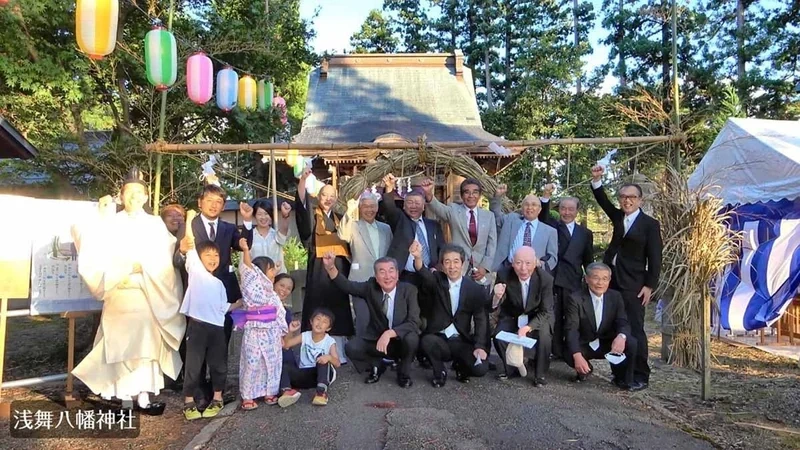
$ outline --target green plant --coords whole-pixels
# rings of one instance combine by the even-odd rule
[[[284,252],[284,264],[286,265],[287,271],[300,270],[304,270],[307,268],[308,252],[297,237],[290,237],[287,241],[283,248]]]

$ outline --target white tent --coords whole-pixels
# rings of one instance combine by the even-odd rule
[[[726,204],[735,205],[785,199],[792,200],[800,196],[800,122],[756,119],[731,118],[727,122],[698,166],[688,180],[689,189],[705,188],[710,193],[723,199]]]

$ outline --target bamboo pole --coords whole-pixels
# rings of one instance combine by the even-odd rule
[[[3,402],[2,395],[2,382],[4,366],[4,361],[6,338],[7,312],[8,304],[8,298],[4,295],[0,300],[0,418],[7,419],[10,415],[10,403]]]
[[[153,214],[157,216],[159,213],[161,194],[162,162],[162,155],[158,153],[156,161],[156,173],[154,186],[153,203]],[[159,125],[159,134],[158,141],[162,142],[164,138],[166,109],[167,101],[167,91],[166,89],[161,92],[161,99]],[[174,0],[170,0],[167,30],[171,32],[173,23],[174,11]]]
[[[289,142],[271,143],[236,144],[218,144],[214,143],[198,144],[169,144],[162,141],[145,145],[145,151],[161,153],[210,152],[230,152],[244,150],[266,154],[271,150],[276,150],[276,157],[285,157],[289,149],[297,150],[301,156],[315,156],[319,151],[330,150],[350,150],[354,152],[360,150],[381,150],[414,149],[418,148],[419,144],[410,142],[357,142],[335,143],[293,143]],[[448,149],[483,149],[493,142],[506,148],[513,149],[521,149],[551,145],[612,145],[681,142],[685,140],[686,136],[682,134],[661,136],[633,136],[598,138],[566,138],[510,141],[462,141],[428,142],[427,145]],[[351,155],[342,152],[339,156],[343,158]]]

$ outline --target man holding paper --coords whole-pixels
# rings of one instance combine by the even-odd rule
[[[492,309],[500,308],[498,323],[495,336],[495,346],[506,370],[497,376],[504,381],[510,374],[506,358],[507,342],[497,338],[501,332],[515,333],[520,337],[536,338],[537,344],[531,349],[525,348],[525,357],[535,359],[535,369],[534,386],[546,386],[545,375],[549,367],[549,359],[551,347],[551,321],[553,313],[553,277],[544,270],[537,270],[538,262],[536,253],[532,247],[522,246],[514,254],[511,270],[504,270],[498,273],[493,295]]]
[[[568,299],[566,307],[565,329],[567,350],[564,354],[565,362],[577,372],[576,382],[585,381],[593,369],[589,359],[608,359],[614,376],[613,383],[622,389],[637,391],[645,388],[642,383],[634,380],[634,360],[637,349],[637,341],[632,336],[626,313],[624,301],[619,292],[608,289],[612,274],[610,267],[603,263],[596,262],[588,265],[586,277],[588,288],[574,294]]]
[[[488,367],[486,346],[488,339],[488,315],[485,307],[488,294],[484,289],[469,277],[462,275],[465,256],[464,248],[451,244],[445,244],[442,248],[440,258],[442,271],[434,273],[423,266],[422,247],[418,241],[414,241],[408,252],[414,257],[415,267],[422,281],[423,289],[435,293],[429,306],[431,314],[421,340],[421,347],[429,359],[433,368],[432,386],[439,388],[445,385],[447,378],[444,362],[452,360],[457,380],[466,384],[471,376],[482,377],[487,373]],[[471,333],[471,323],[474,323],[474,333]]]

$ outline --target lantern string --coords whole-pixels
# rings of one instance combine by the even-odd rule
[[[249,70],[246,70],[229,63],[207,52],[194,42],[180,36],[173,30],[171,32],[175,39],[180,42],[185,46],[198,51],[202,52],[211,59],[219,63],[224,66],[227,66],[233,69],[238,73],[252,76],[259,79],[265,79],[270,82],[272,78],[268,75],[259,75]],[[140,7],[135,0],[127,0],[128,3],[151,20],[154,24],[163,25],[162,19],[157,15],[152,14]]]

